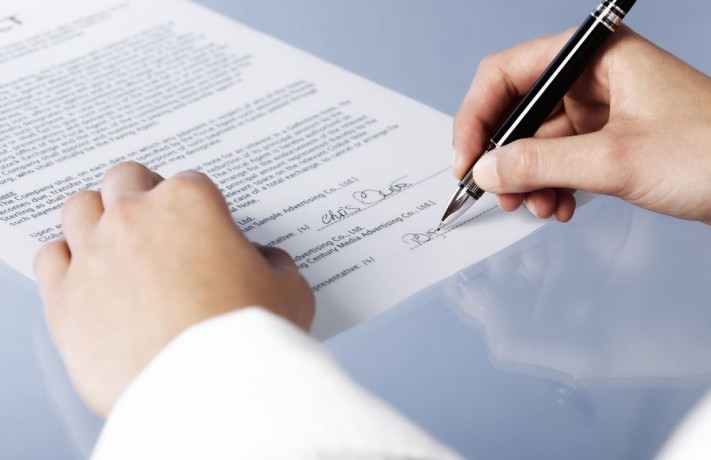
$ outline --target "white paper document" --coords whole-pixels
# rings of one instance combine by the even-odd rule
[[[105,171],[113,164],[128,160],[139,161],[167,177],[187,168],[204,172],[216,182],[227,199],[237,225],[254,241],[283,248],[291,254],[318,298],[314,334],[323,339],[361,322],[414,293],[503,248],[544,224],[524,213],[502,214],[491,196],[485,196],[458,225],[439,233],[434,231],[456,183],[451,174],[451,118],[203,8],[182,0],[32,0],[0,3],[0,257],[31,278],[34,253],[44,243],[61,236],[59,210],[68,196],[79,189],[98,189]]]

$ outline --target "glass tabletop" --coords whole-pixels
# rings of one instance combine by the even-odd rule
[[[327,344],[354,377],[467,458],[651,459],[684,415],[711,386],[711,362],[707,357],[711,346],[711,310],[706,281],[711,269],[711,230],[703,224],[679,221],[642,210],[609,198],[598,198],[580,210],[573,222],[563,225],[551,224],[517,244],[406,301],[375,320],[335,338]]]
[[[711,386],[710,342],[711,316],[707,279],[711,269],[711,229],[701,224],[677,220],[644,211],[610,198],[598,198],[581,209],[569,225],[551,224],[518,243],[399,304],[382,315],[325,343],[356,380],[467,458],[630,459],[651,458],[682,417]],[[510,0],[503,2],[435,2],[403,0],[354,2],[265,0],[200,0],[205,5],[450,114],[454,114],[480,59],[488,53],[539,35],[553,33],[575,25],[595,5],[579,2]],[[41,304],[33,284],[5,266],[0,270],[0,458],[87,459],[102,424],[79,401],[50,342],[42,317]],[[695,43],[708,43],[711,35],[706,23],[711,4],[690,0],[679,0],[672,16],[662,1],[639,2],[627,23],[706,73],[711,73],[707,52]]]

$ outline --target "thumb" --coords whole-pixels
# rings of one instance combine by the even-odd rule
[[[611,135],[602,131],[593,133],[559,138],[540,139],[534,138],[520,140],[492,151],[480,158],[473,168],[474,179],[481,188],[497,194],[523,193],[546,188],[559,188],[580,189],[603,194],[617,194],[621,188],[622,171],[620,167],[620,159],[624,151],[616,146]]]

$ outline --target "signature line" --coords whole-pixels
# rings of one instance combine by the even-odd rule
[[[439,233],[439,236],[423,243],[417,246],[410,248],[410,250],[415,250],[445,235],[451,231],[480,217],[499,207],[495,205],[491,207],[470,218],[459,223],[451,227],[448,227],[446,230]]]
[[[400,195],[405,191],[413,188],[438,176],[451,169],[448,167],[434,174],[414,183],[401,192],[392,195],[384,198],[384,199],[360,209],[360,210],[341,219],[325,225],[316,231],[321,231],[326,229],[336,224],[343,222],[356,215],[380,204],[386,201],[390,198]]]

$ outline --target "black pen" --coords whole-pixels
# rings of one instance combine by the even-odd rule
[[[615,31],[637,0],[605,0],[597,8],[583,23],[528,92],[502,124],[491,137],[488,145],[479,158],[488,152],[516,140],[533,136],[584,70],[604,41]],[[460,182],[456,191],[450,200],[437,231],[455,221],[463,214],[485,193],[475,182],[471,169]]]

